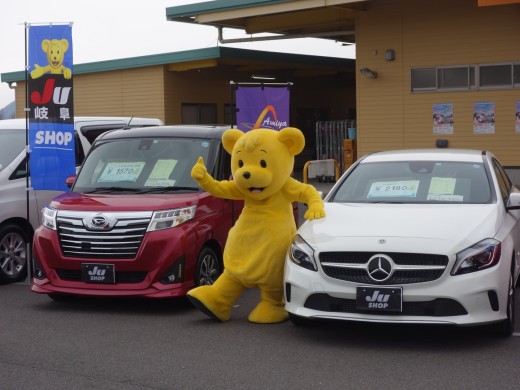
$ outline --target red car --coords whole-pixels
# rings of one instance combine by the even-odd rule
[[[35,233],[33,244],[33,268],[32,291],[48,295],[57,301],[74,295],[167,297],[181,296],[195,286],[213,283],[223,270],[222,255],[228,232],[241,211],[243,202],[216,198],[203,191],[191,177],[191,169],[199,156],[203,157],[210,173],[218,180],[228,179],[230,175],[230,157],[221,144],[222,133],[228,126],[163,126],[154,128],[111,131],[102,135],[96,141],[76,177],[71,179],[71,191],[55,198],[42,212],[42,224]]]

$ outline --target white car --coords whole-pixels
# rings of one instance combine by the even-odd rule
[[[325,198],[326,218],[305,222],[299,229],[287,254],[285,270],[285,299],[290,318],[295,324],[307,324],[313,319],[331,319],[387,323],[403,323],[477,325],[491,324],[499,334],[510,335],[514,329],[514,288],[520,272],[520,194],[494,155],[486,151],[466,150],[433,149],[380,152],[365,156],[344,173]]]
[[[16,282],[25,278],[27,273],[27,244],[31,242],[35,230],[40,224],[41,209],[60,192],[45,190],[27,190],[26,135],[26,119],[8,119],[0,121],[0,284]],[[75,157],[77,169],[81,165],[92,143],[98,135],[110,130],[124,128],[152,126],[158,126],[163,124],[162,120],[153,118],[111,117],[75,117]]]

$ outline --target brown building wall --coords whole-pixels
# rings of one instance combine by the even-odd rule
[[[366,12],[359,12],[357,18],[357,61],[358,77],[357,84],[358,156],[378,150],[423,147],[435,147],[435,140],[439,138],[448,139],[449,147],[488,149],[497,155],[506,166],[520,166],[520,134],[515,133],[514,118],[516,101],[520,99],[520,89],[482,90],[451,92],[432,92],[410,93],[410,69],[420,67],[462,65],[520,61],[520,30],[517,25],[520,15],[520,4],[478,8],[475,0],[440,0],[433,2],[426,0],[382,0],[370,2]],[[473,134],[473,110],[475,102],[495,102],[495,134]],[[452,103],[454,108],[454,133],[450,135],[434,135],[432,121],[433,105],[438,103]],[[368,79],[359,75],[359,68],[367,67],[378,72],[378,79]],[[394,49],[396,54],[395,61],[385,61],[385,49]]]
[[[217,122],[222,124],[225,123],[224,114],[224,106],[231,103],[229,81],[234,79],[230,72],[222,71],[215,68],[194,70],[179,72],[166,72],[165,77],[164,89],[165,103],[165,123],[170,124],[182,124],[181,108],[183,103],[190,104],[216,104],[217,108]]]

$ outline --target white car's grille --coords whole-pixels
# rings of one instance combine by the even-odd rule
[[[441,277],[445,270],[448,263],[448,257],[443,255],[427,254],[401,253],[386,253],[382,254],[371,252],[322,252],[319,257],[322,269],[326,275],[332,278],[352,282],[366,284],[376,284],[397,285],[427,282],[435,280]],[[371,260],[380,255],[389,259],[388,278],[382,280],[372,277],[369,262],[378,260]]]
[[[83,222],[85,218],[91,216],[93,213],[71,212],[64,212],[60,211],[57,218],[57,226],[59,241],[63,255],[66,257],[73,257],[99,259],[110,259],[115,258],[122,259],[135,258],[145,234],[151,218],[151,213],[147,212],[131,213],[111,213],[110,215],[116,220],[115,224],[112,228],[105,230],[96,230],[88,229]]]

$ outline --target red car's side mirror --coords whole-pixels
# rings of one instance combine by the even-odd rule
[[[65,182],[66,186],[70,189],[74,183],[76,178],[76,176],[74,175],[72,176],[70,176],[66,178]]]

